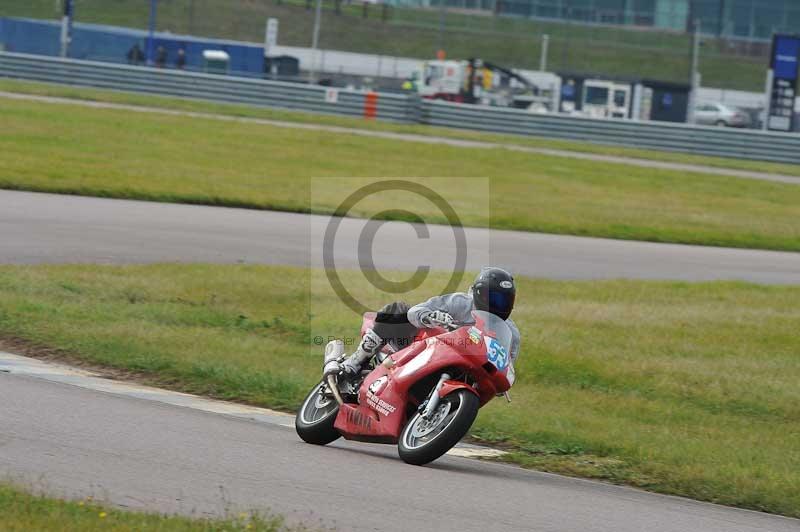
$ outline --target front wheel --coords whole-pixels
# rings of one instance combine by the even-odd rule
[[[413,416],[402,431],[398,445],[398,449],[401,459],[407,463],[415,465],[422,465],[437,459],[448,451],[465,436],[476,418],[480,405],[478,397],[473,393],[465,389],[460,389],[442,398],[436,410],[428,420],[424,419],[419,411]]]
[[[340,437],[340,433],[333,427],[339,410],[339,405],[333,397],[325,394],[325,383],[320,383],[312,389],[304,401],[296,416],[295,423],[296,432],[301,438],[308,443],[319,445],[325,445],[334,441]]]

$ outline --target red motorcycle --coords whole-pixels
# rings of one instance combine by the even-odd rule
[[[304,401],[297,415],[295,424],[298,435],[308,443],[325,445],[341,437],[364,442],[397,444],[400,457],[407,463],[418,465],[426,464],[442,456],[467,434],[480,408],[498,395],[507,395],[515,377],[511,356],[512,332],[504,320],[490,313],[476,310],[472,314],[476,324],[456,326],[453,330],[439,329],[422,329],[408,347],[389,354],[386,347],[373,361],[372,366],[355,379],[341,379],[331,376],[314,387]],[[333,341],[326,346],[325,361],[345,359],[344,347],[341,341]],[[366,313],[362,327],[362,334],[374,325],[375,313]]]

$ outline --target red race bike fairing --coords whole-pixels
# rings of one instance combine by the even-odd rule
[[[397,443],[402,429],[438,384],[438,397],[443,398],[461,389],[477,397],[481,406],[510,388],[514,380],[514,372],[510,357],[511,331],[502,319],[486,312],[474,311],[475,326],[465,325],[451,332],[440,329],[422,329],[412,345],[389,356],[366,376],[358,392],[358,403],[344,403],[340,407],[333,427],[347,439],[383,443]],[[372,325],[374,314],[365,314],[362,332]],[[445,375],[451,378],[440,381]]]

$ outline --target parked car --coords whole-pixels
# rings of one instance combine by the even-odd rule
[[[701,125],[712,125],[722,127],[734,127],[745,128],[751,125],[750,117],[747,113],[720,103],[701,103],[695,109],[695,123]]]

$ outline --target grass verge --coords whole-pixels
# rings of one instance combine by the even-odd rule
[[[423,183],[437,181],[465,225],[626,239],[781,250],[800,250],[800,187],[795,185],[646,168],[501,150],[473,149],[306,130],[178,116],[0,99],[4,125],[0,133],[0,188],[321,213],[332,213],[350,190],[377,179],[412,176]],[[397,207],[398,197],[388,194],[355,205],[354,216],[370,216]],[[487,202],[470,182],[471,178],[489,178],[491,216],[477,205]],[[432,222],[445,221],[435,206],[422,201],[414,211]]]
[[[482,410],[472,432],[474,437],[510,448],[510,460],[539,469],[625,483],[660,492],[800,517],[800,394],[796,383],[800,380],[799,287],[774,287],[736,283],[688,283],[627,281],[563,282],[520,279],[515,319],[524,337],[513,404],[496,401]],[[56,349],[75,360],[135,374],[148,383],[270,407],[294,409],[320,373],[321,346],[315,345],[314,336],[355,334],[360,319],[344,311],[318,271],[279,267],[182,265],[0,267],[0,336]],[[353,273],[342,272],[345,285],[374,307],[386,298]],[[418,301],[444,285],[444,277],[435,275],[405,299]]]
[[[270,119],[353,128],[488,142],[513,145],[555,149],[585,153],[626,157],[647,160],[701,165],[719,168],[796,176],[800,176],[800,166],[796,165],[687,154],[599,144],[522,136],[496,134],[422,125],[397,124],[386,122],[367,121],[363,119],[233,104],[207,102],[185,98],[176,98],[51,84],[4,79],[0,78],[0,90],[25,94],[71,98],[90,101],[103,102],[241,117]]]
[[[50,530],[58,530],[64,532],[130,532],[146,530],[157,532],[211,532],[215,531],[290,532],[308,529],[285,527],[282,518],[266,517],[255,514],[242,514],[235,518],[214,520],[210,519],[198,519],[118,510],[99,504],[90,498],[79,501],[65,501],[32,494],[10,485],[0,484],[0,529],[7,532],[24,532]]]

